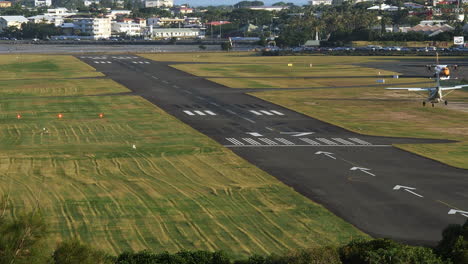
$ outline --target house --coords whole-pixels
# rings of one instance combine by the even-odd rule
[[[38,15],[36,16],[28,17],[29,22],[35,23],[39,23],[54,24],[55,26],[59,26],[63,24],[64,20],[64,18],[63,17],[55,16],[42,15]]]
[[[150,37],[158,39],[177,38],[198,38],[202,36],[202,33],[200,29],[196,28],[153,28],[152,26],[148,26],[149,30],[147,33]]]
[[[61,17],[67,17],[71,16],[76,15],[76,12],[71,12],[66,8],[55,8],[53,9],[47,9],[47,12],[43,14],[46,16]]]
[[[194,9],[192,8],[190,8],[186,6],[182,6],[174,8],[173,9],[174,13],[179,14],[189,14],[194,13]]]
[[[107,15],[107,17],[110,17],[111,19],[115,19],[120,16],[127,16],[131,15],[131,10],[111,10]]]
[[[34,0],[34,6],[37,7],[42,7],[46,6],[47,7],[52,5],[52,0]]]
[[[250,6],[252,7],[248,7],[248,9],[252,10],[256,10],[273,11],[279,11],[290,8],[288,7],[290,6]]]
[[[12,2],[8,1],[0,1],[0,8],[8,8],[12,6]]]
[[[100,0],[84,0],[83,4],[87,7],[93,4],[95,4],[99,5],[100,4]]]
[[[448,24],[444,24],[445,20],[425,20],[427,21],[422,21],[417,25],[413,27],[411,27],[401,32],[420,32],[431,37],[439,34],[445,32],[450,32],[454,30],[454,28]]]
[[[171,18],[157,17],[147,18],[147,24],[148,26],[159,27],[167,25],[176,24],[174,25],[183,24],[185,20],[185,18]]]
[[[398,11],[399,9],[399,7],[395,6],[393,6],[385,4],[380,4],[382,5],[375,5],[371,7],[367,8],[367,10],[374,10],[391,11]],[[400,9],[406,9],[402,7],[401,7]]]
[[[0,16],[0,32],[9,27],[15,27],[19,29],[20,29],[23,23],[27,23],[28,21],[28,19],[23,16]]]
[[[174,1],[172,0],[146,0],[145,2],[145,6],[146,8],[150,8],[155,7],[153,8],[168,7],[173,7],[174,3]]]
[[[313,6],[316,5],[332,5],[332,2],[334,1],[330,0],[309,0],[309,4]]]
[[[88,34],[95,39],[105,39],[111,37],[111,19],[106,17],[107,18],[96,18],[82,17],[77,18],[73,18],[74,29],[80,31],[81,33]]]

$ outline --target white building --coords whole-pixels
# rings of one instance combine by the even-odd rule
[[[124,34],[128,36],[139,36],[142,34],[142,30],[144,27],[137,23],[129,22],[112,22],[111,25],[112,35],[117,35]]]
[[[100,4],[100,0],[84,0],[84,6],[87,6],[85,7],[89,6],[94,3],[95,4]]]
[[[252,7],[248,7],[248,9],[255,10],[273,11],[279,11],[290,8],[288,7],[290,6],[250,6]]]
[[[163,18],[157,17],[147,18],[147,25],[149,26],[160,27],[165,25],[176,24],[182,24],[185,22],[185,18],[167,18],[161,17]]]
[[[158,39],[165,38],[163,39],[170,38],[197,38],[201,36],[202,36],[201,31],[200,29],[194,28],[153,28],[152,26],[148,26],[149,30],[148,35],[153,38],[160,38]]]
[[[52,4],[52,0],[34,0],[34,6],[37,7],[51,6]]]
[[[61,26],[64,21],[63,17],[50,16],[44,15],[38,15],[36,16],[28,17],[29,22],[36,23],[40,23],[53,24],[56,26]]]
[[[164,7],[173,7],[174,3],[173,0],[146,0],[145,3],[145,7],[148,8],[153,7],[157,8]]]
[[[83,33],[91,35],[94,39],[109,38],[111,35],[111,18],[74,18],[74,29],[79,31]]]
[[[332,5],[332,0],[309,0],[309,4],[312,5],[322,5],[320,4],[327,5]]]
[[[0,16],[0,31],[2,31],[7,28],[12,26],[20,29],[23,23],[27,23],[28,21],[28,19],[23,16]]]
[[[131,10],[111,10],[107,15],[107,17],[110,17],[112,19],[116,19],[118,15],[119,16],[124,16],[131,15]]]
[[[47,13],[44,13],[45,16],[60,17],[67,17],[69,16],[76,15],[76,12],[68,12],[70,11],[66,8],[56,8],[54,9],[47,9]]]

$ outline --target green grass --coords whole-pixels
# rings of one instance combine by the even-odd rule
[[[261,56],[256,53],[250,52],[203,52],[201,53],[169,53],[147,54],[138,54],[140,56],[157,61],[182,62],[217,63],[215,64],[230,63],[234,63],[238,64],[242,63],[251,64],[283,64],[296,63],[305,65],[321,63],[334,64],[347,64],[367,62],[375,61],[383,58],[390,61],[398,61],[402,57],[385,57],[345,56],[336,56],[338,57],[320,55],[304,56]]]
[[[124,87],[110,80],[64,80],[59,69],[54,73],[58,78],[46,80],[0,80],[0,194],[8,197],[12,206],[8,212],[14,216],[19,211],[40,207],[48,222],[53,242],[65,239],[78,238],[110,253],[119,253],[125,250],[177,251],[182,249],[205,250],[224,250],[235,257],[244,257],[250,254],[280,253],[290,249],[320,245],[338,245],[366,235],[319,205],[310,201],[276,179],[237,156],[227,149],[172,117],[142,98],[131,95],[104,95],[127,91]],[[72,58],[60,57],[68,66],[60,64],[54,56],[49,58],[67,75],[71,66],[88,70],[80,73],[92,75],[94,70]],[[32,63],[23,74],[32,76],[38,73],[34,59],[23,57]],[[23,114],[21,119],[15,118],[18,113]],[[98,118],[98,113],[104,113],[104,118]],[[62,119],[57,118],[58,113],[64,114]]]
[[[359,133],[380,136],[411,137],[448,139],[460,141],[459,143],[447,144],[433,144],[399,145],[398,147],[456,167],[468,169],[468,129],[465,124],[468,119],[468,113],[456,110],[452,110],[440,105],[434,108],[430,107],[423,108],[419,100],[411,101],[400,101],[396,100],[386,101],[381,99],[406,99],[414,97],[406,92],[400,92],[390,91],[379,88],[357,88],[353,89],[323,89],[310,91],[266,92],[253,94],[258,97],[286,107]],[[457,91],[449,96],[458,102],[465,102],[468,106],[468,91]]]
[[[69,56],[34,55],[24,55],[16,54],[14,55],[1,55],[0,66],[0,80],[5,80],[10,79],[14,80],[23,79],[37,79],[60,78],[71,78],[90,77],[103,76],[103,74],[97,72],[90,66],[83,63],[79,63],[79,60],[73,57]]]

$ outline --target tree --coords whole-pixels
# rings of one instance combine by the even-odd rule
[[[451,225],[444,229],[442,235],[442,239],[437,246],[436,250],[439,254],[445,258],[450,260],[454,263],[461,264],[468,264],[468,219],[464,225]]]
[[[221,44],[221,49],[225,51],[228,51],[232,49],[232,46],[230,42],[228,41],[224,42]]]
[[[31,213],[22,213],[14,219],[10,219],[3,214],[0,218],[0,263],[31,264],[47,263],[49,259],[47,252],[47,247],[45,241],[47,233],[47,227],[40,212],[36,211]]]
[[[414,247],[400,244],[388,239],[375,239],[369,241],[359,240],[353,241],[339,249],[341,261],[348,264],[375,263],[384,264],[402,263],[409,264],[418,264],[422,263],[429,264],[440,264],[447,263],[435,254],[430,248],[420,247]]]
[[[77,239],[72,241],[60,243],[56,249],[53,254],[53,259],[55,264],[109,264],[114,263],[113,259],[106,254],[100,251],[92,249],[89,247],[80,243]]]
[[[234,5],[235,8],[245,8],[253,6],[263,6],[264,4],[264,2],[260,1],[241,1]]]

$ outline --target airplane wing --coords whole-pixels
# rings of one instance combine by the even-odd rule
[[[444,90],[450,90],[461,89],[465,87],[468,87],[468,85],[456,85],[458,86],[448,87],[442,87],[439,89]]]
[[[386,88],[384,89],[393,90],[399,90],[416,91],[426,91],[433,90],[436,88],[417,88],[413,87],[403,88],[395,88],[389,87],[391,88]]]

